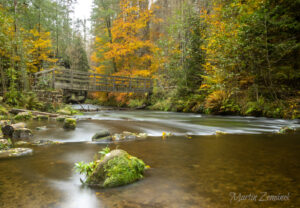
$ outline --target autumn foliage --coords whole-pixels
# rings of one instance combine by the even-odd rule
[[[96,69],[101,72],[104,66],[103,63],[107,59],[115,61],[117,70],[114,74],[117,75],[150,77],[158,68],[158,60],[156,54],[159,48],[150,40],[149,33],[149,27],[150,21],[154,21],[154,17],[153,10],[149,9],[146,0],[120,0],[120,7],[121,11],[117,18],[114,22],[111,30],[112,36],[112,41],[104,43],[102,37],[96,37],[95,41],[98,46],[96,52],[103,52],[102,59],[98,58],[98,60],[94,53],[91,59],[97,62],[100,66],[96,66]]]

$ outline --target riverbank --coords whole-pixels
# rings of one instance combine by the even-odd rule
[[[179,99],[170,97],[166,98],[163,96],[154,95],[149,97],[148,95],[142,95],[134,98],[123,96],[123,99],[120,100],[113,96],[109,98],[103,99],[92,97],[86,100],[85,104],[97,105],[104,106],[109,109],[120,109],[124,110],[128,109],[135,110],[139,109],[146,110],[154,110],[170,112],[176,112],[195,113],[209,115],[245,116],[249,116],[273,118],[288,119],[300,119],[300,107],[298,98],[291,99],[287,101],[279,100],[276,102],[271,102],[261,98],[257,101],[246,102],[242,101],[238,102],[231,100],[224,101],[221,98],[211,99],[209,103],[202,99],[191,97]]]

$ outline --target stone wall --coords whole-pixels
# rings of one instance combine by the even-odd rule
[[[60,90],[53,91],[47,90],[37,90],[35,91],[40,101],[44,102],[53,103],[62,103],[63,101],[63,92]]]

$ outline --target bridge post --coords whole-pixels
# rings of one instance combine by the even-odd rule
[[[55,69],[53,69],[52,74],[52,88],[55,89]]]
[[[71,80],[71,89],[73,89],[73,69],[71,69],[71,78],[70,76]]]

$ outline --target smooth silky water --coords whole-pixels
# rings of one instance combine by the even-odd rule
[[[20,158],[0,160],[0,207],[8,208],[13,207],[55,207],[70,208],[119,207],[180,207],[210,207],[214,208],[223,207],[300,207],[300,173],[300,137],[300,133],[281,135],[275,133],[283,126],[292,126],[299,129],[299,123],[285,120],[247,117],[206,116],[197,114],[142,111],[114,111],[105,110],[77,116],[79,120],[75,132],[62,129],[60,124],[54,121],[44,122],[34,121],[28,125],[33,129],[38,126],[47,126],[46,130],[34,131],[34,140],[47,139],[66,142],[64,144],[34,147],[34,155]],[[152,168],[146,171],[144,179],[133,184],[117,188],[104,189],[85,187],[80,184],[80,175],[74,172],[74,163],[80,161],[92,161],[95,154],[107,145],[111,148],[120,148],[144,160]],[[107,129],[113,133],[119,133],[124,131],[137,132],[144,132],[150,135],[149,139],[120,143],[91,143],[91,137],[100,129]],[[272,195],[289,195],[289,201],[258,201],[263,192]],[[241,201],[232,197],[234,193],[258,195],[257,200],[247,200]],[[170,132],[174,135],[162,140],[162,132]],[[216,130],[229,133],[225,135],[215,135]],[[190,140],[187,135],[192,135]]]

